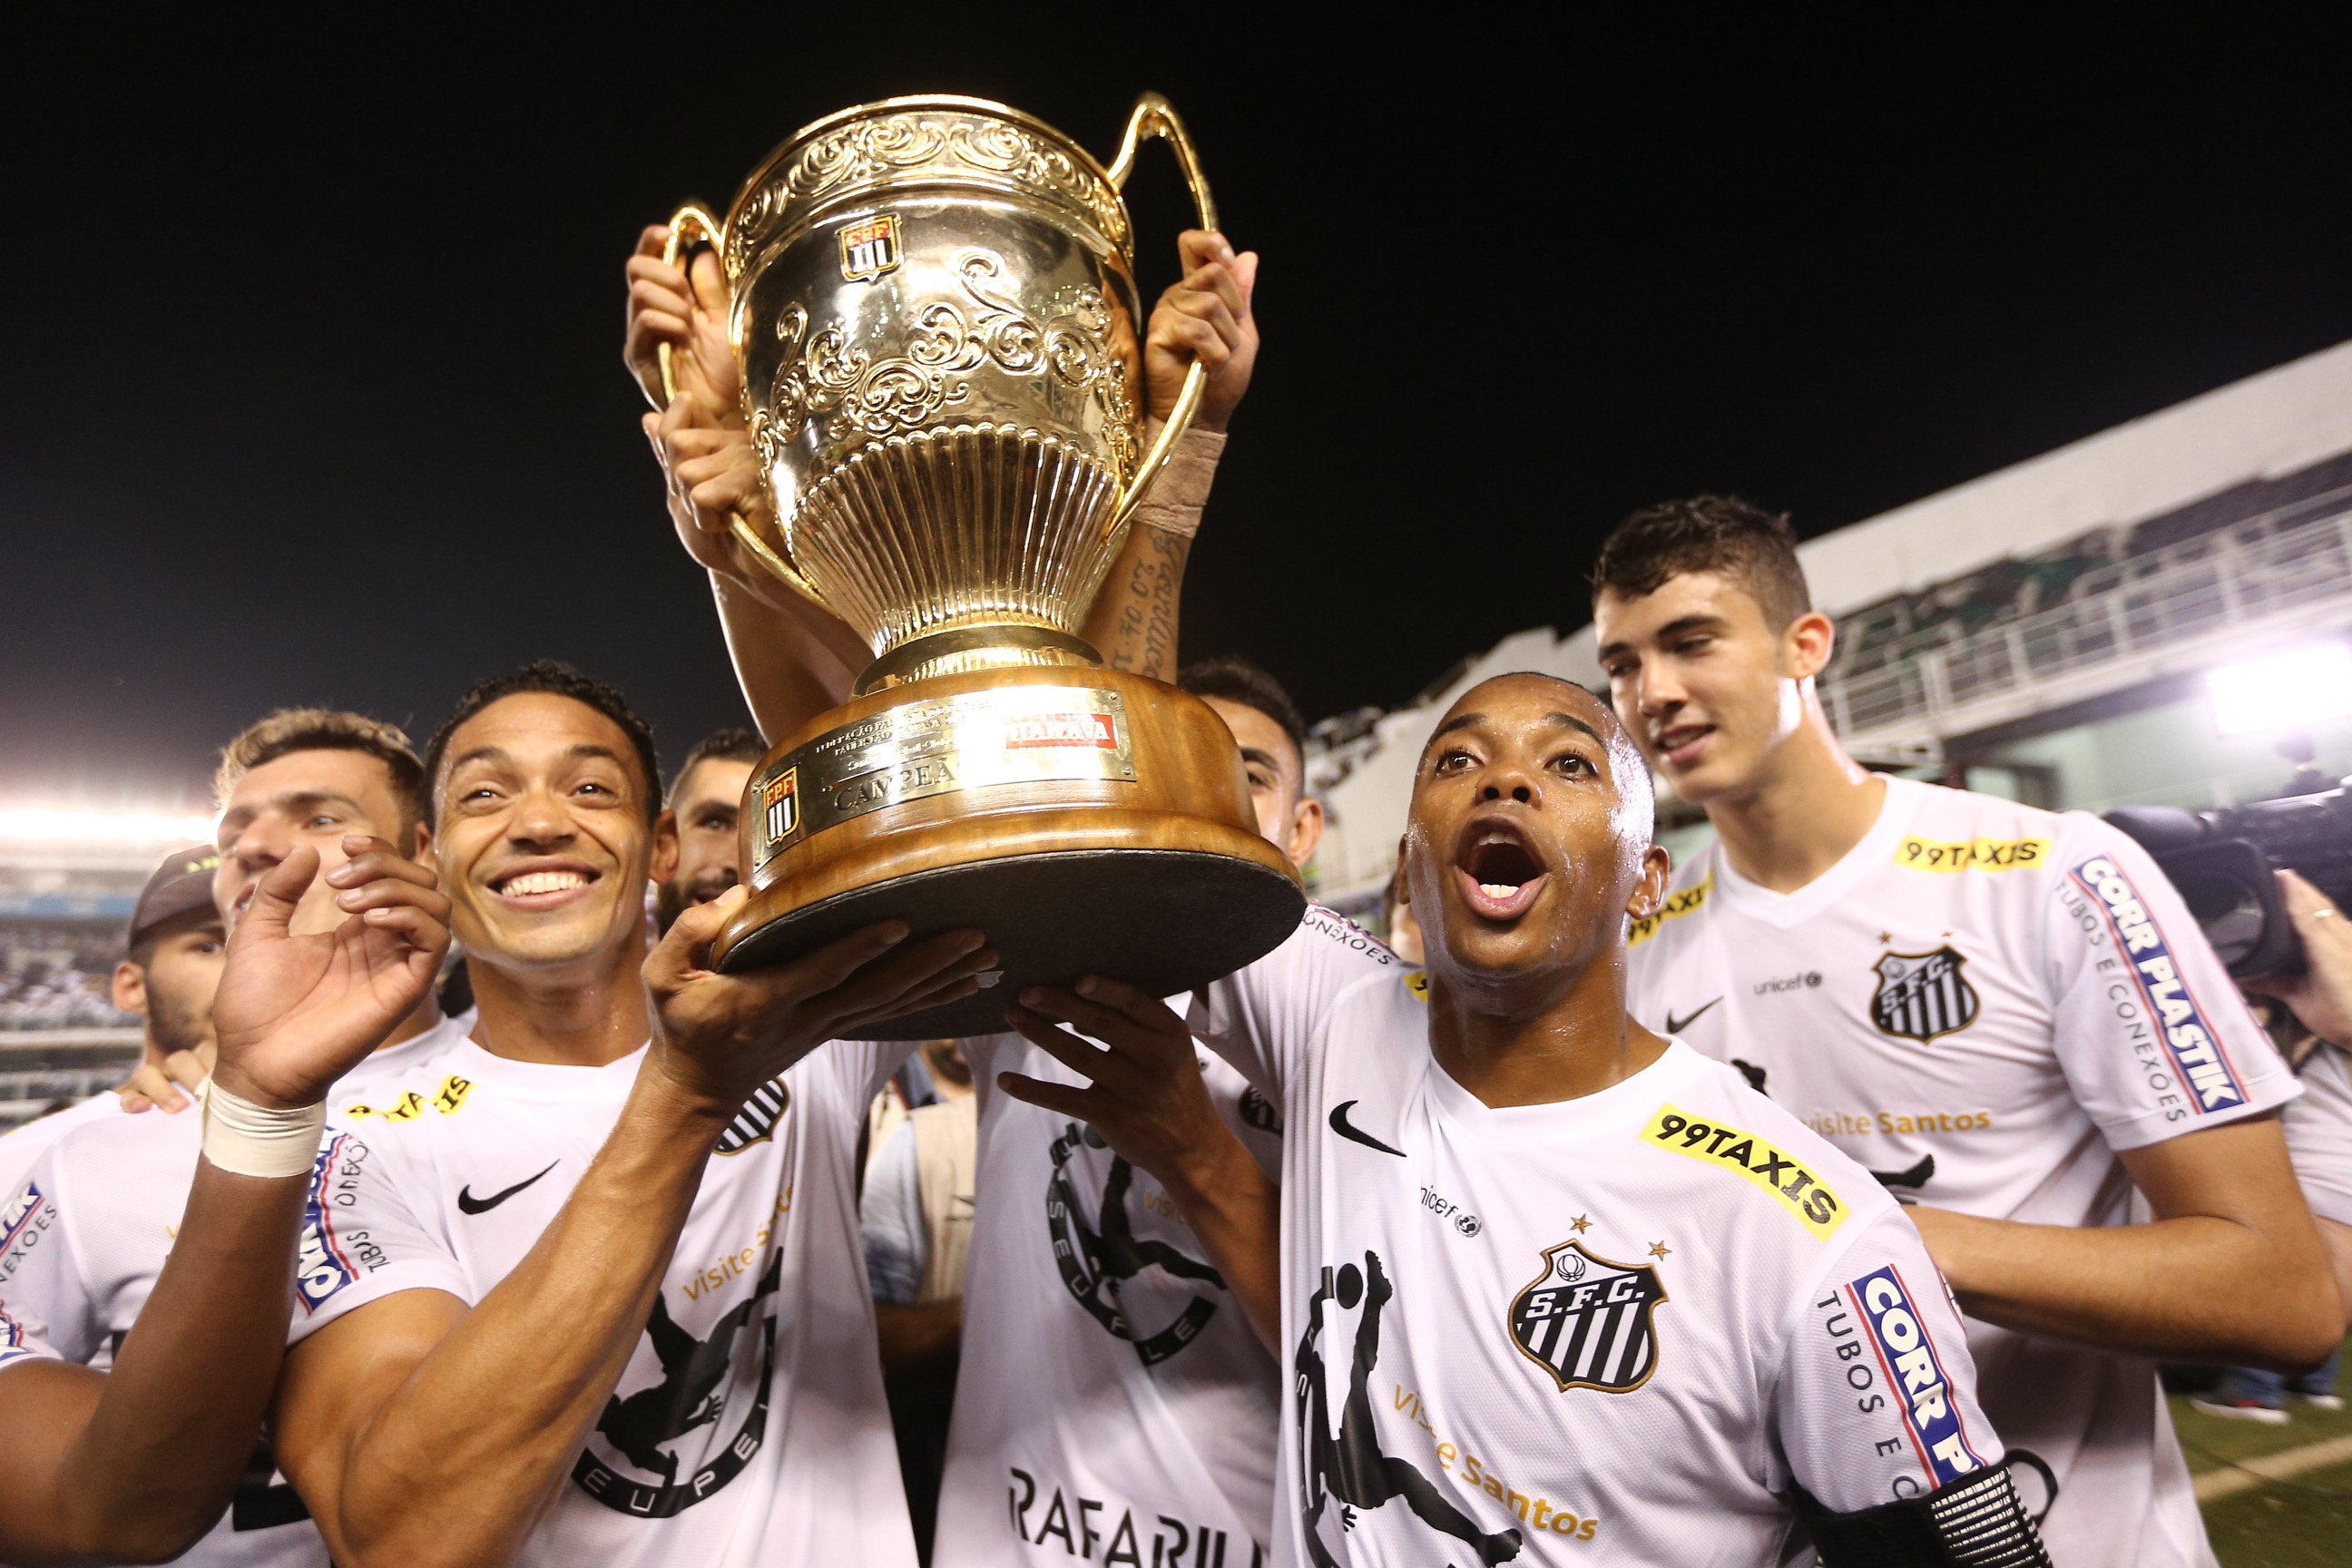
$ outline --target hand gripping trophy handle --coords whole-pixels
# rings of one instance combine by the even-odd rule
[[[723,226],[700,205],[689,203],[671,216],[664,254],[665,264],[684,269],[693,248],[705,243],[716,249],[723,249]],[[740,513],[730,510],[730,522],[732,534],[761,565],[820,608],[832,611],[817,587],[761,537],[756,528]],[[677,388],[672,345],[664,342],[657,348],[664,405],[675,398]],[[730,310],[730,336],[734,338],[735,327]],[[740,352],[740,342],[731,345]]]
[[[1159,138],[1170,142],[1195,206],[1199,227],[1213,233],[1218,228],[1215,205],[1194,149],[1179,116],[1165,98],[1156,92],[1145,92],[1133,106],[1118,151],[1106,171],[1112,187],[1122,191],[1134,165],[1139,145],[1145,139]],[[1196,416],[1206,391],[1207,372],[1196,360],[1188,370],[1174,408],[1167,414],[1160,432],[1106,521],[1104,538],[1108,539],[1124,526]]]

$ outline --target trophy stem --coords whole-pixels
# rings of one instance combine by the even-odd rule
[[[919,637],[882,656],[866,669],[855,684],[854,696],[861,698],[887,689],[939,677],[986,669],[1039,666],[1101,667],[1104,661],[1098,651],[1083,639],[1055,628],[1016,622],[953,628]]]

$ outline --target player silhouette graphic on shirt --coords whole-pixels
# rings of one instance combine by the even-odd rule
[[[1200,1281],[1224,1291],[1225,1283],[1219,1270],[1160,1240],[1136,1237],[1128,1205],[1134,1180],[1134,1168],[1123,1158],[1113,1156],[1097,1211],[1097,1226],[1086,1224],[1069,1161],[1080,1147],[1106,1147],[1094,1129],[1071,1122],[1051,1146],[1054,1172],[1046,1194],[1047,1222],[1057,1268],[1074,1300],[1112,1334],[1129,1342],[1147,1366],[1163,1362],[1192,1342],[1217,1310],[1217,1300],[1194,1294],[1174,1321],[1153,1332],[1139,1331],[1122,1301],[1124,1287],[1153,1265],[1175,1279]]]
[[[1309,1503],[1305,1521],[1307,1550],[1318,1568],[1338,1568],[1316,1528],[1328,1501],[1339,1502],[1342,1529],[1353,1529],[1357,1510],[1375,1510],[1400,1497],[1426,1526],[1469,1544],[1482,1565],[1516,1559],[1522,1542],[1517,1530],[1483,1533],[1444,1491],[1408,1460],[1381,1453],[1369,1392],[1370,1375],[1378,1357],[1380,1312],[1395,1293],[1376,1253],[1366,1251],[1364,1274],[1351,1264],[1322,1270],[1322,1282],[1311,1299],[1309,1320],[1295,1363]],[[1328,1408],[1328,1371],[1318,1346],[1327,1300],[1351,1310],[1360,1299],[1366,1303],[1357,1329],[1349,1385],[1336,1440],[1330,1434]]]
[[[780,1286],[781,1248],[771,1258],[752,1294],[715,1322],[707,1340],[698,1340],[673,1322],[658,1292],[645,1331],[665,1372],[662,1383],[625,1396],[612,1396],[596,1429],[641,1470],[660,1474],[666,1487],[676,1481],[678,1460],[665,1446],[719,1417],[725,1403],[724,1384],[732,1363],[735,1340]]]

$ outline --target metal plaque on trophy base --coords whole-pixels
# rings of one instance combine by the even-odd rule
[[[1197,366],[1148,450],[1142,408],[1142,325],[1130,226],[1119,192],[1141,139],[1157,134],[1173,144],[1206,229],[1214,212],[1182,126],[1157,95],[1144,97],[1108,168],[1050,126],[999,104],[947,97],[897,99],[831,115],[787,141],[748,179],[723,224],[690,206],[672,219],[672,255],[701,238],[715,245],[731,289],[730,330],[772,515],[733,524],[755,559],[865,637],[876,655],[852,701],[784,738],[752,777],[741,819],[751,897],[716,944],[726,971],[784,961],[877,920],[905,919],[920,933],[977,925],[1000,952],[1003,984],[873,1032],[909,1039],[1001,1030],[1004,1001],[1022,984],[1108,973],[1167,995],[1226,973],[1273,949],[1297,923],[1305,901],[1287,858],[1259,835],[1235,742],[1207,705],[1170,685],[1108,668],[1076,633],[1124,540],[1130,515],[1196,410],[1206,378]]]

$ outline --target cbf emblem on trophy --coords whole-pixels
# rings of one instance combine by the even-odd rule
[[[1164,138],[1178,155],[1203,229],[1216,227],[1214,207],[1185,131],[1164,99],[1144,95],[1108,166],[1055,128],[1003,105],[950,96],[897,99],[830,115],[786,141],[748,179],[722,223],[697,205],[672,217],[671,260],[703,241],[714,246],[731,290],[729,327],[769,507],[732,521],[737,538],[770,572],[866,639],[875,657],[847,703],[784,737],[753,777],[741,821],[751,892],[714,944],[719,967],[730,972],[785,961],[875,921],[902,918],[920,933],[978,926],[1000,954],[1004,985],[871,1030],[898,1039],[999,1031],[1004,997],[1023,984],[1112,973],[1160,996],[1188,990],[1263,956],[1297,926],[1305,900],[1287,858],[1258,834],[1237,747],[1212,710],[1174,687],[1108,668],[1076,633],[1124,542],[1129,519],[1199,406],[1207,374],[1193,365],[1172,408],[1147,410],[1132,226],[1119,193],[1143,140]]]
[[[840,232],[843,278],[850,281],[870,280],[898,267],[900,260],[897,216],[887,214],[845,225]]]

